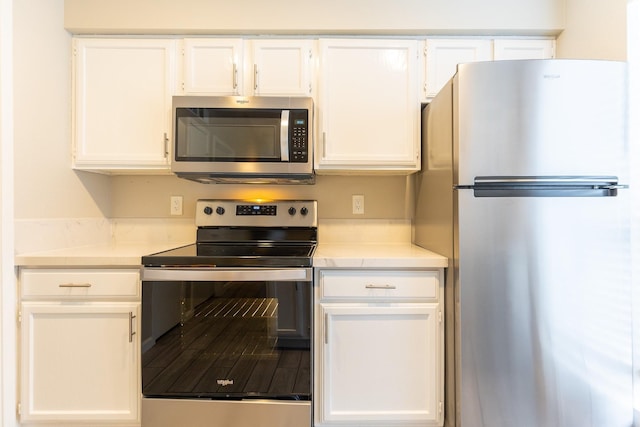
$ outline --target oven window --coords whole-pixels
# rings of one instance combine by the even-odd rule
[[[214,161],[218,162],[235,161],[280,161],[280,135],[281,119],[279,110],[254,110],[187,108],[176,108],[176,161]]]
[[[261,398],[278,399],[311,400],[310,338],[311,282],[278,282],[143,282],[142,333],[142,378],[143,394],[147,397],[231,399]]]

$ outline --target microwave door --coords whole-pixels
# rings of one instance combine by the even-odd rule
[[[171,163],[171,171],[180,177],[208,182],[213,179],[257,179],[289,181],[314,181],[312,134],[313,104],[311,98],[239,97],[220,97],[174,96],[173,114],[174,122],[174,153]]]

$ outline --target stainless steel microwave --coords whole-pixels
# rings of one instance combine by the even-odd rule
[[[314,183],[313,158],[313,102],[311,98],[299,97],[173,96],[173,152],[171,169],[177,176],[205,183]]]

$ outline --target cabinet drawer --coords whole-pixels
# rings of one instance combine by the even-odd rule
[[[371,270],[321,270],[319,274],[320,293],[322,298],[332,298],[339,299],[343,298],[388,299],[406,299],[410,298],[433,299],[438,299],[439,277],[439,271],[410,271],[388,270]]]
[[[26,269],[21,272],[20,277],[22,297],[139,297],[139,269],[120,270],[116,269],[68,269],[63,270],[51,269]]]

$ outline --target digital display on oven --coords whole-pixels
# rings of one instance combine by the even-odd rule
[[[277,206],[273,205],[236,205],[236,216],[252,215],[256,215],[277,216]]]

